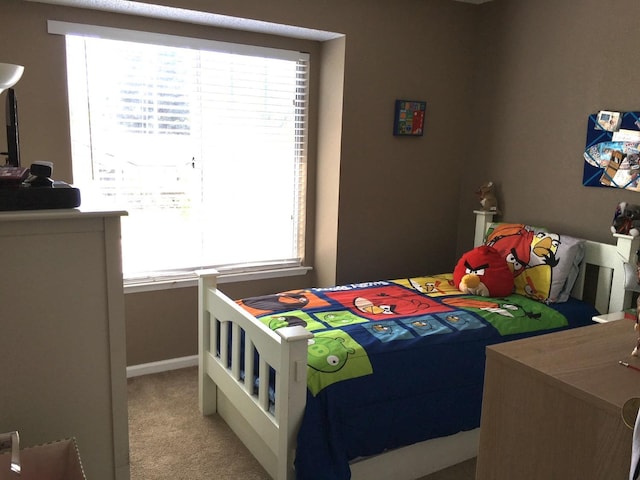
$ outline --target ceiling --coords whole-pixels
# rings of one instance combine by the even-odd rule
[[[325,41],[337,38],[344,34],[278,24],[256,20],[252,20],[200,11],[158,5],[131,0],[24,0],[26,1],[92,9],[155,18],[176,20],[194,24],[209,25],[224,28],[248,31],[321,41]],[[475,4],[485,3],[492,0],[453,0],[460,2]]]
[[[343,35],[339,33],[317,30],[294,26],[290,26],[211,13],[207,12],[164,6],[129,0],[24,0],[27,1],[91,9],[155,18],[181,21],[187,23],[216,26],[216,27],[270,34],[320,41],[332,40]]]

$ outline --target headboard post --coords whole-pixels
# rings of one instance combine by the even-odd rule
[[[211,415],[217,411],[217,391],[216,386],[212,379],[208,376],[205,364],[205,353],[210,350],[211,326],[208,297],[209,299],[210,290],[215,290],[217,286],[217,279],[219,272],[214,269],[197,270],[198,280],[198,329],[199,393],[199,406],[200,412],[204,415]]]
[[[476,219],[474,239],[474,247],[476,247],[483,244],[484,238],[486,233],[489,226],[493,221],[493,218],[496,212],[480,210],[474,210],[474,214],[476,215]]]
[[[619,259],[614,269],[612,283],[614,287],[610,297],[609,312],[618,312],[630,307],[632,299],[632,292],[624,289],[625,282],[624,273],[624,263],[637,264],[637,254],[640,244],[640,237],[634,237],[629,235],[613,234],[616,239],[616,248]]]

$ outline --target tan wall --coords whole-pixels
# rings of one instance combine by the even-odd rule
[[[640,5],[636,0],[601,1],[597,0],[496,0],[476,7],[453,2],[421,0],[414,2],[365,2],[348,2],[302,2],[289,2],[287,12],[281,10],[287,2],[270,2],[268,11],[254,11],[245,1],[242,9],[234,1],[216,2],[221,12],[346,32],[346,47],[339,195],[336,232],[337,240],[318,244],[335,248],[337,282],[447,270],[462,252],[471,247],[473,220],[470,211],[478,206],[473,190],[484,180],[491,179],[498,183],[503,219],[543,225],[560,232],[610,242],[609,226],[615,205],[623,200],[640,204],[638,195],[625,191],[581,186],[587,115],[601,109],[640,110],[637,94],[639,29]],[[422,139],[400,139],[389,136],[392,99],[408,96],[428,100],[427,133]],[[208,2],[194,2],[191,6],[202,6]]]
[[[339,175],[336,232],[325,224],[327,235],[337,235],[335,251],[320,242],[317,249],[335,256],[335,280],[339,283],[424,272],[449,270],[455,259],[456,214],[452,216],[459,193],[460,173],[451,169],[451,163],[465,155],[470,140],[464,135],[472,125],[468,113],[472,85],[469,66],[474,57],[477,6],[446,0],[345,1],[277,0],[272,2],[223,0],[212,3],[205,0],[161,0],[156,3],[341,33],[345,35],[344,81],[339,163],[334,161],[318,163],[318,185],[323,187],[315,197],[324,201],[333,201],[322,182]],[[394,99],[427,100],[426,134],[420,138],[392,137]],[[324,268],[324,258],[316,258],[315,267]],[[319,153],[336,145],[319,144]],[[327,219],[323,217],[316,220],[316,226]],[[338,175],[330,169],[340,168]],[[318,211],[327,207],[323,202]],[[336,215],[335,209],[326,215]]]
[[[311,225],[318,236],[317,258],[310,257],[324,283],[331,278],[344,282],[449,270],[462,250],[471,247],[472,211],[477,205],[473,190],[487,178],[498,182],[504,219],[541,224],[562,232],[606,241],[613,210],[619,200],[640,203],[637,194],[615,190],[582,187],[582,162],[587,114],[602,109],[640,110],[637,92],[640,3],[635,0],[497,0],[478,6],[443,0],[348,1],[330,0],[215,1],[199,0],[164,0],[159,3],[287,24],[345,33],[341,48],[344,53],[343,101],[343,112],[339,129],[317,137],[319,159],[311,170],[312,206],[318,198],[321,218],[310,217]],[[1,0],[0,61],[25,64],[25,75],[16,88],[19,95],[23,161],[48,160],[55,162],[55,178],[71,181],[71,171],[63,39],[46,35],[46,19],[95,23],[239,41],[247,37],[237,32],[219,32],[211,28],[44,5],[20,0]],[[130,364],[195,353],[195,293],[193,289],[126,295]],[[425,137],[397,139],[391,135],[393,101],[398,97],[428,101]],[[257,294],[301,285],[299,278],[224,287],[235,294]],[[332,102],[321,98],[314,108],[315,121],[322,122],[323,105],[332,110]],[[288,41],[260,36],[261,42],[284,43]],[[302,279],[302,284],[315,283],[315,273]],[[321,152],[330,152],[323,162]]]
[[[582,187],[582,161],[587,115],[601,109],[640,110],[635,87],[639,30],[634,23],[640,12],[640,4],[633,0],[598,1],[548,0],[497,0],[477,6],[445,0],[402,0],[393,2],[278,0],[270,1],[216,1],[214,12],[344,33],[343,42],[318,47],[334,61],[318,55],[329,66],[344,62],[342,85],[342,101],[330,96],[336,90],[315,85],[323,93],[312,111],[321,133],[314,138],[318,154],[311,168],[312,207],[316,202],[320,218],[311,217],[311,262],[323,275],[223,287],[234,296],[264,293],[335,278],[337,283],[449,270],[459,254],[471,246],[472,210],[477,204],[473,191],[485,178],[497,181],[504,219],[541,224],[562,232],[607,242],[614,206],[621,200],[640,203],[640,198],[628,191]],[[212,29],[32,3],[18,0],[0,2],[0,60],[25,64],[28,69],[16,89],[20,100],[22,151],[25,161],[45,159],[55,162],[56,179],[71,180],[63,46],[61,38],[46,35],[46,19],[79,21],[239,40],[246,37],[236,32],[220,32]],[[195,290],[127,295],[127,315],[130,364],[195,353]],[[426,136],[419,138],[396,138],[391,135],[393,102],[397,97],[427,100]],[[207,10],[212,2],[192,0],[164,0],[165,4]],[[322,130],[331,121],[333,109],[344,108],[339,127]],[[612,26],[615,34],[605,35],[603,25]],[[288,42],[261,36],[264,42]]]
[[[555,231],[612,243],[609,227],[618,201],[640,203],[640,195],[623,190],[582,186],[583,158],[588,114],[605,109],[640,110],[637,82],[640,72],[640,65],[637,61],[640,35],[636,20],[640,14],[640,3],[632,0],[599,1],[595,0],[496,0],[481,7],[478,18],[480,53],[476,60],[476,102],[473,108],[476,137],[468,174],[464,177],[461,192],[459,243],[469,237],[471,226],[464,220],[475,201],[471,193],[479,178],[491,178],[499,184],[505,221],[515,220],[546,226]]]
[[[459,194],[460,174],[451,164],[466,154],[465,139],[458,136],[456,129],[469,130],[468,104],[471,97],[470,59],[474,58],[474,32],[477,7],[447,0],[399,0],[394,2],[285,0],[215,1],[175,0],[156,3],[343,33],[344,39],[324,45],[308,45],[317,52],[311,72],[325,64],[324,90],[312,106],[311,119],[319,129],[310,146],[321,152],[317,158],[312,150],[310,177],[311,206],[320,201],[321,218],[310,215],[310,246],[319,241],[318,256],[314,257],[315,248],[307,252],[315,271],[305,277],[223,287],[232,296],[260,294],[322,282],[345,282],[448,270],[455,260],[456,205]],[[26,65],[25,75],[16,88],[19,98],[23,163],[46,159],[55,162],[55,179],[72,181],[70,155],[63,38],[46,34],[46,19],[89,23],[233,41],[247,41],[246,34],[191,25],[14,0],[0,2],[0,61]],[[195,289],[181,289],[126,295],[128,365],[196,354]],[[398,138],[392,136],[394,100],[400,98],[428,101],[426,132],[423,138]],[[277,46],[291,45],[291,41],[254,34],[250,41]],[[313,88],[323,89],[317,76]]]
[[[313,251],[309,258],[322,274],[304,277],[224,287],[234,296],[264,293],[335,278],[338,283],[449,270],[461,252],[471,246],[472,210],[477,204],[473,191],[485,178],[497,181],[504,219],[541,224],[562,232],[607,242],[614,206],[621,200],[640,203],[632,192],[582,187],[582,161],[587,115],[601,109],[640,110],[635,87],[639,30],[634,23],[640,12],[640,4],[634,0],[597,1],[593,0],[497,0],[477,6],[445,0],[349,1],[274,0],[270,2],[222,0],[215,2],[215,12],[345,33],[343,44],[319,46],[321,52],[343,52],[342,101],[327,96],[335,91],[316,84],[322,95],[312,112],[320,130],[310,188],[321,218],[311,217]],[[91,22],[183,34],[211,35],[234,41],[245,37],[237,32],[217,32],[212,29],[32,3],[18,0],[0,2],[0,60],[25,64],[27,69],[17,88],[20,102],[22,151],[25,161],[46,159],[55,162],[56,179],[71,180],[63,48],[61,38],[46,35],[46,19]],[[186,290],[127,295],[127,315],[130,364],[195,353],[195,291]],[[397,97],[428,101],[425,137],[397,138],[391,135],[393,102]],[[164,0],[156,3],[207,10],[212,3],[204,0]],[[337,104],[344,109],[339,128],[324,131],[327,121]],[[283,42],[263,36],[266,42]]]

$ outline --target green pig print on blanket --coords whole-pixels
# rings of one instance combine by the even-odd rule
[[[337,382],[371,374],[373,370],[365,349],[348,334],[342,330],[336,329],[327,330],[326,326],[300,309],[282,314],[270,315],[259,318],[263,323],[273,330],[286,326],[300,325],[315,333],[313,339],[309,340],[307,368],[307,382],[309,390],[315,396],[324,388]],[[323,320],[335,325],[367,322],[360,318],[347,311],[317,313]]]
[[[308,375],[307,382],[309,390],[315,396],[324,388],[336,382],[367,375],[374,373],[365,349],[345,332],[341,330],[331,330],[316,333],[313,339],[309,340],[308,353]]]

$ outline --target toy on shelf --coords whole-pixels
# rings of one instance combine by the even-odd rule
[[[636,237],[640,235],[640,205],[630,204],[626,202],[621,202],[617,205],[611,227],[611,232],[614,233],[629,235]]]
[[[482,210],[487,211],[493,212],[497,214],[501,214],[498,208],[498,203],[495,191],[495,187],[494,182],[490,181],[481,185],[475,193],[478,195]]]

